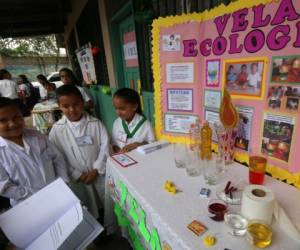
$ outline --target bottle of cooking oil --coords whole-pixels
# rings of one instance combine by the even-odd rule
[[[247,230],[247,240],[255,246],[259,248],[264,248],[270,245],[272,240],[272,232],[271,228],[267,225],[259,221],[252,221],[254,222],[249,222],[249,224]]]
[[[201,157],[202,161],[204,159],[210,160],[211,158],[212,153],[211,149],[212,143],[212,130],[209,126],[209,123],[206,121],[205,121],[202,128],[201,129]]]

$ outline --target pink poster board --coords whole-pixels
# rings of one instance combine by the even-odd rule
[[[203,96],[205,90],[222,90],[226,87],[231,94],[235,105],[254,108],[251,127],[250,145],[259,146],[268,151],[270,158],[269,163],[281,173],[288,173],[296,180],[289,180],[300,187],[300,157],[296,150],[300,147],[300,130],[298,123],[300,112],[300,1],[295,0],[267,1],[250,0],[235,2],[227,6],[222,6],[205,13],[162,18],[155,20],[153,24],[153,68],[155,91],[156,132],[158,139],[166,139],[172,142],[188,142],[188,134],[172,133],[165,130],[164,113],[169,112],[167,108],[168,102],[167,92],[171,89],[193,89],[193,111],[183,113],[198,116],[200,121],[204,121],[204,104]],[[166,47],[173,43],[175,36],[177,45],[172,50]],[[246,152],[241,152],[237,159],[245,159]],[[171,111],[175,114],[182,114],[182,112]],[[192,63],[193,72],[188,66]]]

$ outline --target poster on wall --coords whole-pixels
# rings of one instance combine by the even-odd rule
[[[209,122],[209,124],[212,129],[212,139],[214,143],[218,142],[217,134],[215,128],[214,124],[219,123],[220,123],[219,114],[219,112],[213,110],[205,109],[205,115],[204,113],[205,120]]]
[[[174,114],[166,113],[165,116],[165,131],[168,132],[177,133],[188,134],[190,129],[191,124],[195,123],[198,118],[197,116],[193,115]]]
[[[167,83],[194,83],[194,64],[192,63],[170,63],[166,65],[166,73]]]
[[[206,87],[219,87],[220,83],[220,59],[214,59],[212,60],[207,60],[206,63]]]
[[[168,110],[173,111],[193,111],[193,90],[191,89],[168,89],[167,92],[167,96]]]
[[[136,41],[136,36],[134,31],[129,31],[123,35],[123,50],[124,58],[126,65],[127,68],[134,67],[138,67],[138,55]]]
[[[263,85],[265,77],[265,69],[264,71],[265,64],[264,60],[250,58],[246,59],[225,60],[224,65],[225,72],[224,77],[224,86],[229,92],[231,95],[250,96],[261,98],[263,94]]]
[[[211,90],[204,90],[204,106],[208,108],[219,109],[221,104],[221,91]]]
[[[179,34],[172,34],[170,35],[165,35],[162,37],[163,41],[163,51],[180,51],[180,43],[181,39]]]
[[[249,150],[249,146],[251,135],[252,121],[253,117],[254,109],[250,107],[238,106],[236,106],[239,116],[239,122],[237,128],[237,137],[235,142],[235,146],[236,148],[242,150],[247,151]]]
[[[277,86],[271,85],[268,89],[268,93],[267,97],[266,108],[270,109],[270,110],[286,112],[293,113],[297,113],[300,111],[299,106],[300,108],[300,87],[295,86],[275,85]]]
[[[280,115],[272,113],[265,113],[264,116],[263,134],[262,143],[262,151],[268,154],[269,156],[282,161],[287,162],[289,161],[290,154],[290,150],[292,145],[292,141],[295,124],[295,117],[286,115]]]
[[[80,65],[81,70],[83,77],[85,83],[88,84],[97,83],[96,75],[95,70],[94,61],[91,48],[91,44],[89,43],[76,50],[76,52],[77,58]]]
[[[292,84],[300,84],[300,55],[292,55],[290,56],[277,56],[272,58],[271,80],[271,82],[275,83]]]
[[[296,0],[260,1],[250,1],[236,0],[225,6],[220,6],[204,13],[197,13],[161,18],[154,20],[152,26],[152,64],[155,93],[154,97],[155,107],[155,131],[158,139],[164,139],[174,142],[189,143],[188,133],[178,133],[179,127],[173,128],[172,124],[180,124],[178,119],[165,119],[173,112],[177,112],[173,108],[179,104],[179,112],[189,112],[198,117],[200,121],[208,120],[212,123],[218,120],[218,111],[220,104],[220,94],[226,87],[232,98],[233,104],[237,107],[240,119],[237,129],[238,137],[235,143],[236,151],[236,160],[247,164],[249,148],[254,147],[261,147],[269,153],[271,159],[268,163],[268,170],[271,175],[283,176],[291,183],[300,186],[295,180],[300,180],[300,168],[296,152],[300,145],[297,141],[292,144],[294,138],[300,138],[300,128],[296,125],[300,117],[300,1]],[[168,89],[191,89],[193,93],[193,109],[191,113],[188,108],[187,95],[179,102],[176,96],[170,103]],[[292,132],[290,137],[280,138],[279,134],[288,130]],[[281,116],[285,118],[285,123],[274,125],[279,121]],[[274,127],[279,128],[281,132],[275,132]]]

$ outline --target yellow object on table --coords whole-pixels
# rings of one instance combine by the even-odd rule
[[[177,192],[177,190],[174,184],[170,181],[166,181],[164,185],[164,189],[168,192],[174,194],[178,193]]]
[[[211,235],[206,235],[208,236],[205,236],[203,240],[203,244],[207,247],[211,247],[211,246],[215,245],[216,241],[216,238],[215,237]]]

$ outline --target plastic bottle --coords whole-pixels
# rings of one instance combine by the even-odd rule
[[[204,159],[210,160],[212,155],[212,130],[209,126],[209,123],[206,121],[205,121],[202,128],[201,129],[201,157],[202,161]]]
[[[194,151],[195,150],[199,150],[200,148],[201,141],[200,130],[200,121],[198,120],[196,120],[196,122],[192,124],[191,124],[189,132],[190,138],[190,149]]]

